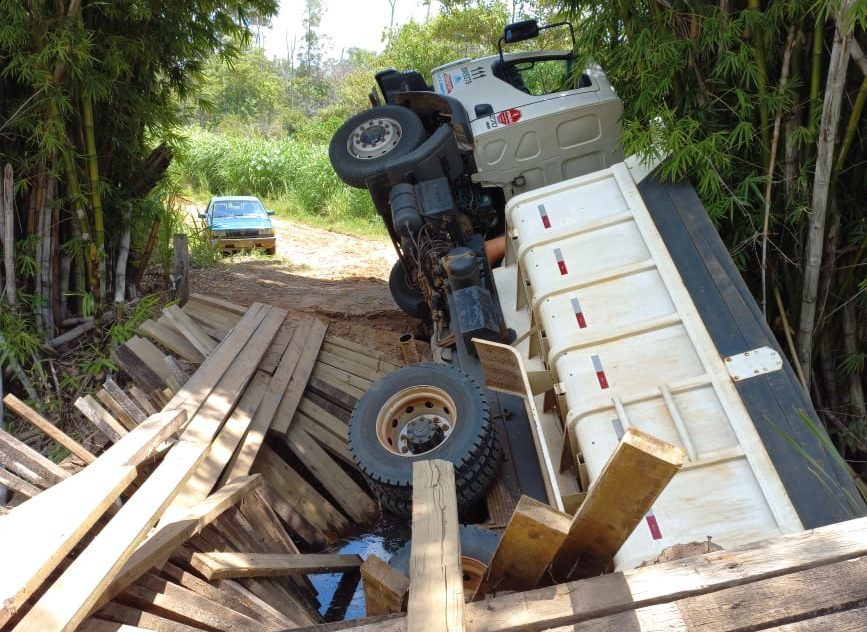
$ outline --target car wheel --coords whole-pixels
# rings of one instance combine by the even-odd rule
[[[329,159],[337,175],[348,185],[359,188],[365,188],[367,179],[385,172],[385,165],[396,157],[404,156],[419,146],[425,138],[425,131],[422,122],[416,114],[407,108],[399,106],[389,105],[369,109],[359,113],[348,120],[339,128],[332,138],[329,148]]]
[[[393,266],[390,273],[388,283],[390,292],[396,305],[409,316],[420,319],[428,319],[428,311],[423,294],[417,286],[412,283],[407,274],[402,262],[398,259]]]
[[[502,453],[483,388],[473,378],[457,368],[443,364],[422,363],[402,368],[380,379],[358,401],[349,421],[349,448],[354,460],[369,483],[372,491],[385,509],[398,516],[409,516],[411,512],[413,462],[428,459],[442,459],[454,464],[458,510],[463,512],[482,500],[496,477]]]
[[[492,531],[480,527],[465,525],[459,525],[459,534],[461,549],[461,564],[463,575],[465,598],[470,598],[482,580],[495,552],[499,542],[499,535]],[[391,567],[409,577],[410,573],[411,539],[394,553],[388,562]]]

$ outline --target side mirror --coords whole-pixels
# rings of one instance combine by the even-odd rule
[[[275,211],[273,210],[266,210],[266,214],[269,216],[275,215]]]
[[[198,218],[202,219],[206,219],[207,215],[205,212],[198,212]]]
[[[503,36],[504,43],[515,43],[537,37],[540,31],[538,23],[534,18],[529,20],[523,21],[507,25],[504,29]]]

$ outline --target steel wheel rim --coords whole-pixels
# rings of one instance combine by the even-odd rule
[[[376,431],[379,442],[382,447],[395,455],[409,458],[432,452],[447,442],[457,424],[456,407],[453,399],[442,389],[427,384],[404,389],[391,396],[381,408],[376,421]],[[443,435],[436,445],[428,449],[414,452],[409,449],[407,434],[409,423],[423,417],[441,429]]]
[[[478,559],[466,556],[461,556],[461,564],[464,588],[465,595],[470,596],[474,593],[476,589],[480,584],[489,566]]]
[[[402,136],[402,127],[394,118],[380,117],[363,122],[354,129],[350,135],[347,144],[348,153],[355,158],[363,160],[371,160],[382,156],[390,152],[399,142]]]

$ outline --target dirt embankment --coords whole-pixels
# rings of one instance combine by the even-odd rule
[[[273,257],[252,258],[243,256],[225,257],[219,266],[192,270],[191,291],[209,294],[243,305],[259,301],[287,309],[291,316],[314,315],[330,322],[330,331],[360,343],[367,344],[398,358],[397,339],[402,332],[415,331],[418,324],[395,306],[387,286],[388,274],[397,256],[391,243],[349,236],[307,226],[275,217],[274,224],[277,236],[277,255]]]

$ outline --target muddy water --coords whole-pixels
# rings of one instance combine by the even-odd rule
[[[327,621],[361,618],[365,616],[364,598],[361,583],[358,579],[358,574],[322,574],[308,576],[318,592],[318,598],[321,605],[320,612]],[[328,553],[357,554],[364,559],[373,554],[386,561],[410,538],[410,531],[408,523],[383,518],[367,531],[343,540],[323,551]]]

